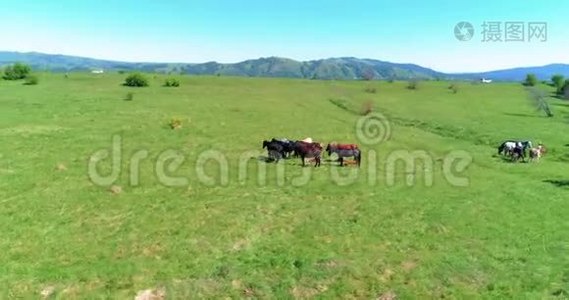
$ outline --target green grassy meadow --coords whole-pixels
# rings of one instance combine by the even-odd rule
[[[513,83],[474,84],[460,82],[457,95],[448,90],[449,82],[420,82],[418,90],[408,90],[406,82],[331,81],[258,78],[179,76],[180,88],[161,87],[166,76],[149,74],[150,87],[134,88],[120,86],[126,75],[71,73],[67,79],[61,74],[39,74],[39,85],[27,86],[20,81],[0,81],[0,228],[0,299],[38,299],[43,289],[52,288],[51,299],[133,299],[140,290],[164,287],[167,299],[223,298],[292,299],[373,299],[393,293],[400,299],[468,299],[472,298],[557,299],[569,298],[569,172],[568,103],[550,98],[554,117],[548,118],[531,106],[523,86]],[[299,159],[283,160],[276,165],[259,162],[262,140],[274,137],[301,138],[310,137],[325,144],[332,141],[360,144],[364,152],[361,168],[339,166],[324,154],[321,168],[301,167]],[[114,185],[122,187],[120,193],[92,182],[88,173],[90,156],[102,149],[110,149],[114,135],[122,137],[120,173]],[[356,136],[357,113],[368,102],[389,120],[389,140],[366,146]],[[495,155],[500,141],[513,138],[545,143],[548,151],[538,163],[509,163]],[[187,178],[187,184],[166,187],[155,169],[160,156],[170,149],[185,159],[178,167],[166,170],[167,176]],[[465,151],[473,162],[452,174],[469,180],[467,187],[450,183],[443,162],[454,151]],[[392,173],[386,163],[393,154],[424,150],[433,163],[419,161],[413,173],[400,163]],[[209,186],[196,169],[199,158],[215,151],[226,161],[227,171],[222,170],[211,160],[199,168],[217,181]],[[131,157],[140,150],[148,155],[140,163],[138,172],[131,172]],[[111,174],[111,157],[98,164],[100,174]],[[173,130],[167,124],[173,117],[182,120],[182,128]],[[139,174],[139,184],[132,184],[131,174]],[[415,182],[410,187],[405,181],[415,174]],[[134,93],[131,101],[124,100],[128,92]],[[376,94],[364,91],[368,87],[376,88]],[[266,167],[266,178],[257,168]],[[239,179],[240,170],[248,175]],[[433,184],[424,182],[431,175]],[[244,170],[239,161],[248,162]]]

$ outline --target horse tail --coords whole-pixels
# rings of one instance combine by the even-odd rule
[[[361,152],[360,150],[356,150],[357,152],[356,160],[357,162],[358,168],[361,164]]]

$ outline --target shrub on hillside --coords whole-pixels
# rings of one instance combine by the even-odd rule
[[[363,105],[362,109],[361,114],[365,116],[373,112],[373,102],[371,101],[366,101]]]
[[[182,127],[182,120],[178,118],[174,118],[170,120],[169,125],[171,129],[178,129]]]
[[[167,87],[179,87],[180,85],[180,81],[174,78],[169,78],[165,80],[164,86]]]
[[[535,86],[538,82],[538,80],[535,74],[528,74],[527,73],[526,78],[523,84],[523,85],[528,86]]]
[[[418,81],[415,79],[413,79],[408,82],[407,89],[414,90],[418,89]]]
[[[562,90],[563,98],[569,100],[569,79],[566,79],[561,90]]]
[[[456,84],[452,84],[447,88],[449,89],[454,93],[452,94],[456,94],[458,91],[458,86]]]
[[[367,87],[365,90],[366,93],[370,93],[375,94],[377,91],[377,89],[373,87]]]
[[[134,73],[126,77],[124,85],[126,86],[135,87],[144,87],[148,86],[148,81],[142,74],[138,73]]]
[[[24,84],[27,85],[37,85],[39,83],[39,79],[34,75],[30,75],[26,76]]]
[[[3,79],[8,80],[18,80],[26,78],[31,71],[31,70],[30,66],[20,63],[15,63],[14,65],[6,67],[4,71]]]
[[[553,75],[551,79],[552,82],[552,86],[556,88],[556,93],[559,95],[563,93],[564,83],[564,76],[559,74],[555,74],[557,75]]]
[[[373,80],[375,76],[375,72],[370,67],[362,72],[362,79],[366,81],[368,81]]]
[[[124,99],[126,101],[132,101],[134,97],[134,94],[132,92],[128,92],[130,93],[127,93]]]

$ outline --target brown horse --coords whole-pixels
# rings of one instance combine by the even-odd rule
[[[315,162],[315,167],[320,166],[321,160],[322,145],[318,143],[308,143],[300,141],[296,141],[294,145],[294,149],[295,153],[299,155],[301,159],[303,168],[305,165],[305,158],[314,158]]]
[[[334,147],[337,150],[358,150],[359,148],[360,147],[356,144],[341,144],[334,142],[332,142],[328,144],[326,148],[326,151],[329,152],[330,147]]]
[[[530,148],[529,153],[530,161],[537,160],[539,160],[547,150],[545,148],[542,144],[539,144],[537,148]]]

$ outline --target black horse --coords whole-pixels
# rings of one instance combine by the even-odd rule
[[[514,153],[515,148],[522,148],[523,155],[525,158],[526,154],[526,150],[531,148],[533,147],[531,141],[527,140],[523,141],[511,140],[505,140],[498,148],[498,155],[502,154],[503,153],[504,155],[512,157]],[[519,155],[519,151],[518,149],[518,153]]]
[[[520,159],[521,157],[522,161],[522,162],[526,162],[527,150],[532,148],[532,143],[529,141],[524,141],[522,142],[517,142],[512,150],[510,156],[512,161],[516,161]]]
[[[294,151],[294,148],[295,142],[291,141],[287,139],[277,139],[273,138],[271,141],[271,142],[280,144],[282,146],[283,150],[283,157],[286,158],[290,157],[291,153],[295,152]]]
[[[283,157],[284,157],[284,150],[281,144],[277,142],[275,142],[264,140],[262,144],[263,148],[267,148],[268,152],[268,156],[270,160],[273,160],[277,162]]]

